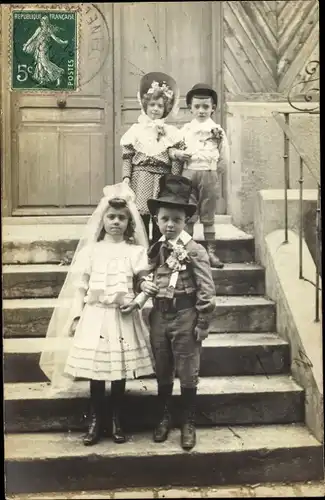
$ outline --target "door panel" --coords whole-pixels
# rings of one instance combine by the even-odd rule
[[[157,3],[126,4],[121,6],[121,21],[122,25],[121,48],[123,64],[122,67],[122,94],[125,98],[130,99],[133,104],[137,104],[136,97],[136,93],[141,75],[149,72],[160,66],[161,62],[162,54],[164,50],[164,39],[161,39],[161,18],[160,20],[161,5]]]
[[[182,96],[185,96],[190,87],[199,82],[204,82],[212,84],[211,45],[211,31],[209,28],[211,24],[211,2],[176,2],[168,4],[166,8],[166,43],[167,65],[168,71],[173,75],[177,82]]]
[[[18,136],[19,172],[18,170],[19,186],[19,204],[22,206],[31,205],[29,206],[60,205],[58,177],[60,177],[58,155],[59,147],[59,135],[54,127],[48,127],[45,133],[36,128],[24,126]]]
[[[101,197],[104,185],[115,183],[115,173],[112,160],[114,131],[113,120],[113,90],[112,77],[113,73],[112,44],[112,4],[79,4],[82,10],[79,45],[79,69],[80,91],[68,95],[64,93],[40,94],[12,93],[13,125],[13,185],[14,215],[50,213],[91,213]],[[66,100],[66,106],[62,108],[58,107],[58,99]]]
[[[105,155],[102,134],[90,131],[86,133],[74,131],[66,131],[62,137],[64,156],[64,183],[66,187],[65,191],[66,197],[65,203],[67,206],[72,205],[94,205],[98,203],[98,193],[101,195],[105,182],[104,169],[105,171]],[[96,164],[96,168],[92,167]]]

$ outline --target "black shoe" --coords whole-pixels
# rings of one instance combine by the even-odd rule
[[[154,442],[163,442],[167,440],[171,426],[171,417],[167,407],[166,407],[163,417],[155,429],[153,434],[153,438]]]
[[[113,414],[112,421],[112,440],[116,443],[120,444],[126,442],[126,436],[121,426],[120,417],[118,412],[114,412]]]
[[[83,444],[86,446],[91,446],[99,442],[102,435],[100,421],[97,415],[94,413],[92,416],[91,422],[87,433],[84,437],[83,440]]]
[[[208,244],[207,249],[207,251],[209,259],[210,266],[213,268],[222,269],[224,266],[224,262],[223,264],[217,256],[216,256],[214,247],[210,244]]]
[[[194,422],[192,421],[193,422],[188,422],[184,423],[181,429],[181,445],[184,450],[189,450],[193,448],[195,446],[196,442],[196,431]]]

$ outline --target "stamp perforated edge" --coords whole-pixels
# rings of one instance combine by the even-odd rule
[[[24,95],[29,95],[60,96],[68,96],[69,94],[73,95],[80,91],[80,74],[79,67],[80,41],[82,21],[82,16],[83,10],[81,5],[71,4],[34,4],[34,6],[22,4],[10,4],[9,6],[8,50],[8,87],[10,92],[24,93]],[[48,90],[42,89],[12,89],[12,61],[13,39],[13,15],[15,11],[23,11],[21,10],[30,11],[45,10],[51,12],[59,11],[76,12],[76,20],[77,18],[76,27],[76,89],[70,91],[61,89],[57,90],[52,89]]]

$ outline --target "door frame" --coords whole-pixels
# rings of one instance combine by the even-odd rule
[[[10,50],[9,43],[9,6],[5,5],[0,10],[1,38],[2,49],[1,56],[1,72],[2,116],[0,134],[1,160],[1,192],[2,210],[3,216],[11,216],[12,210],[12,174],[11,167],[12,163],[11,152],[11,115],[12,111],[11,104],[11,93],[9,89],[10,73],[10,67],[8,63]]]

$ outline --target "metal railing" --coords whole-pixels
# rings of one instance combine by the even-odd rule
[[[306,77],[301,79],[291,87],[288,96],[288,101],[290,105],[295,111],[280,113],[272,113],[276,121],[283,131],[284,143],[284,152],[283,156],[284,162],[284,234],[285,238],[284,243],[288,243],[288,191],[290,188],[290,143],[296,151],[299,157],[299,177],[298,181],[299,185],[299,279],[303,279],[311,282],[315,287],[315,322],[320,322],[320,281],[321,259],[322,252],[321,243],[321,192],[320,177],[313,171],[311,158],[301,151],[290,125],[290,115],[303,113],[312,114],[319,114],[319,85],[314,83],[319,81],[319,77],[314,77],[319,67],[319,61],[310,61],[305,68]],[[303,200],[304,178],[304,167],[308,170],[314,180],[317,187],[317,198],[315,228],[316,232],[315,239],[315,263],[316,271],[315,284],[303,276],[303,241],[304,225]],[[301,92],[295,96],[293,94],[293,89],[301,86],[306,89],[305,92]]]

